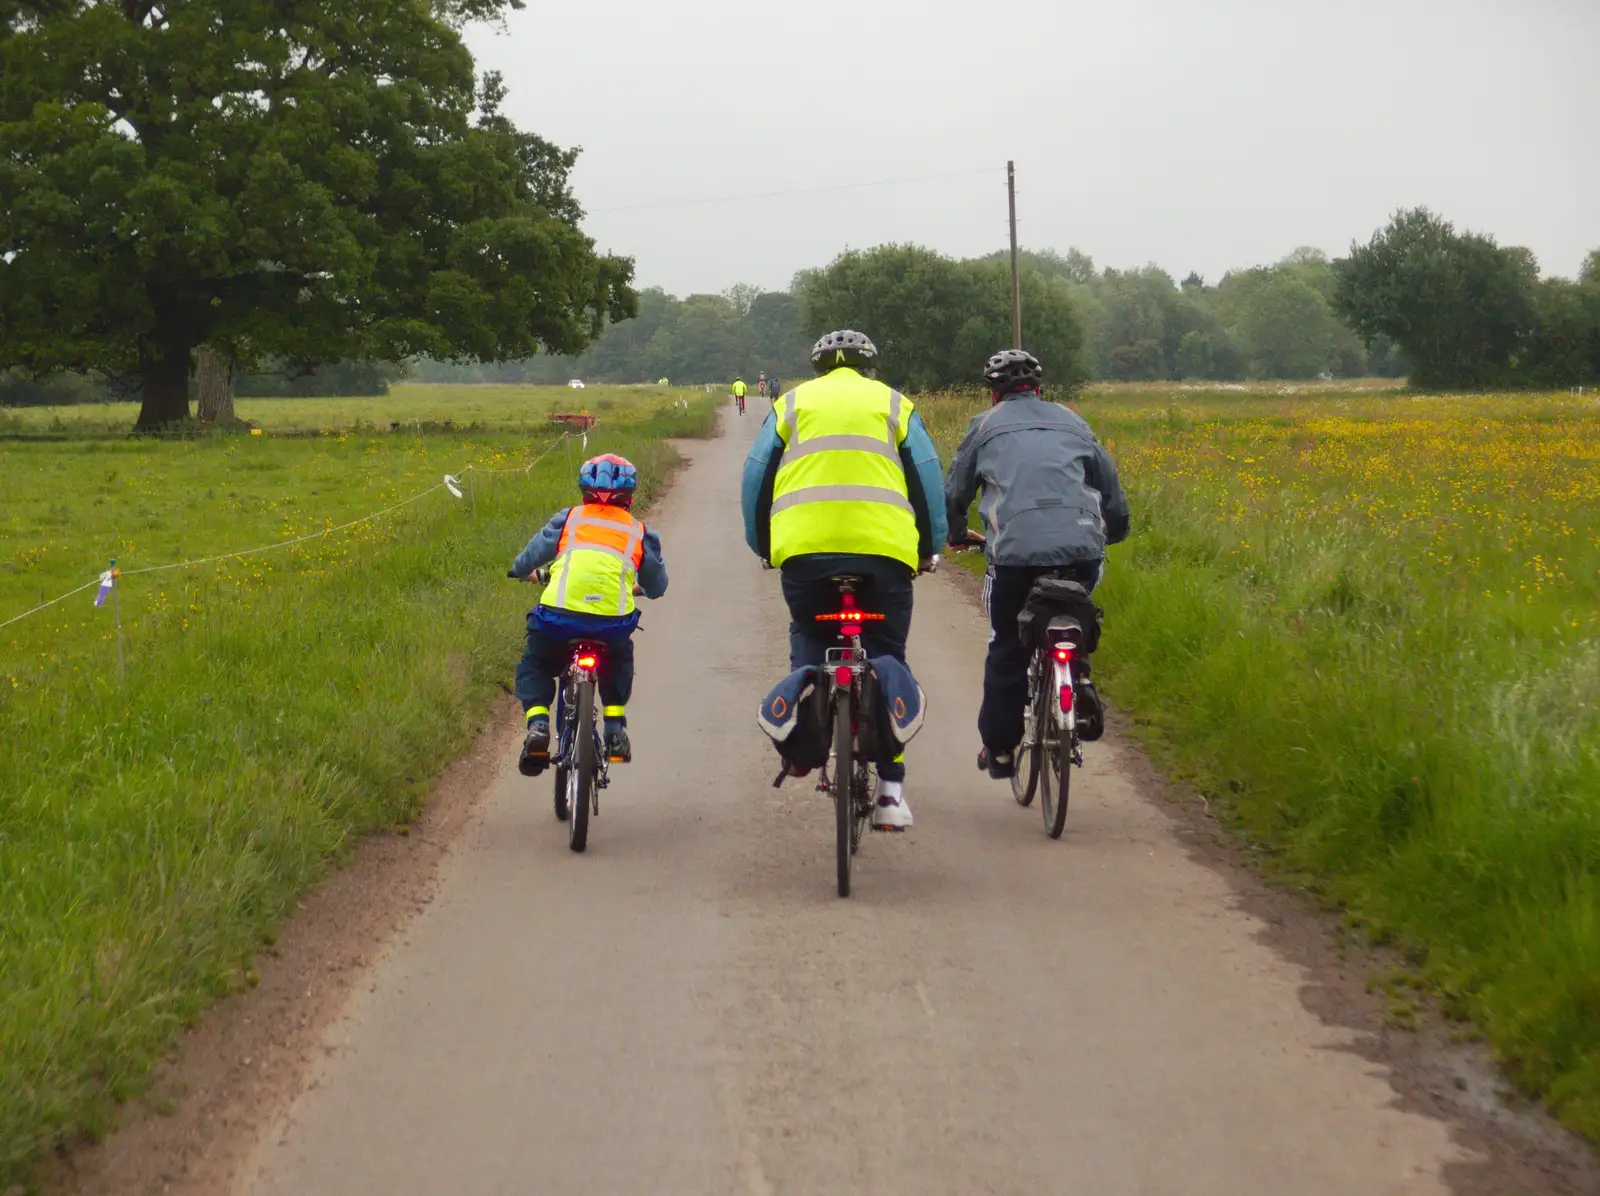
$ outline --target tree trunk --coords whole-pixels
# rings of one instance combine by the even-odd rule
[[[230,424],[236,421],[234,405],[235,359],[231,353],[226,353],[208,344],[200,346],[196,354],[197,416],[202,421],[215,424]]]
[[[188,383],[190,346],[150,346],[141,353],[140,369],[142,386],[142,403],[135,431],[156,431],[166,426],[186,421],[189,417]]]

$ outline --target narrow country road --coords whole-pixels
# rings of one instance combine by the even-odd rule
[[[1460,1156],[1444,1124],[1401,1110],[1385,1077],[1300,1004],[1301,972],[1258,941],[1257,924],[1233,905],[1225,879],[1185,853],[1162,810],[1136,791],[1111,744],[1092,745],[1061,843],[973,767],[985,628],[969,597],[947,577],[920,580],[910,659],[931,700],[930,716],[908,759],[916,830],[864,842],[851,900],[834,895],[831,806],[805,782],[770,788],[776,758],[753,722],[757,701],[785,666],[786,619],[777,581],[744,551],[738,508],[738,471],[756,420],[729,415],[724,438],[684,446],[693,462],[649,522],[661,530],[673,584],[638,635],[639,682],[630,714],[636,758],[605,795],[587,855],[572,855],[552,814],[548,782],[521,779],[510,759],[448,860],[436,899],[410,924],[334,1026],[320,1072],[258,1149],[239,1189],[254,1196],[508,1196],[631,1193],[1069,1193],[1081,1196],[1418,1196],[1449,1191],[1441,1171]]]

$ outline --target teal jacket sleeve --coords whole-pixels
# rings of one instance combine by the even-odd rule
[[[752,552],[764,560],[770,559],[770,511],[773,489],[784,446],[778,433],[775,413],[769,413],[744,464],[741,489],[741,501],[746,541]]]
[[[919,555],[926,558],[941,550],[946,541],[948,529],[940,464],[936,449],[919,413],[913,412],[909,421],[907,434],[900,447],[900,457],[906,474],[908,494],[915,513],[919,537]]]

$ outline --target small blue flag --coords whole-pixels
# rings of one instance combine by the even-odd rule
[[[97,608],[103,605],[107,598],[111,593],[116,575],[114,570],[105,570],[100,577],[100,584],[94,604]]]

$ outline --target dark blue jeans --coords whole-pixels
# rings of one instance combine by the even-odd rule
[[[991,751],[1010,751],[1022,741],[1030,650],[1018,635],[1017,619],[1037,577],[1060,576],[1076,581],[1092,592],[1100,577],[1103,562],[1095,559],[1064,566],[991,566],[984,582],[984,604],[990,618],[992,630],[985,667],[983,699],[977,722],[981,740]]]
[[[912,580],[915,572],[901,562],[887,557],[853,554],[819,554],[792,558],[782,566],[782,589],[791,614],[790,639],[791,669],[824,665],[826,650],[839,642],[833,625],[816,623],[815,615],[839,610],[839,593],[828,579],[845,573],[863,578],[855,599],[862,609],[884,614],[884,620],[863,622],[862,644],[869,657],[889,656],[904,663],[913,609]],[[893,764],[878,768],[880,778],[890,781],[904,780],[904,764]]]

